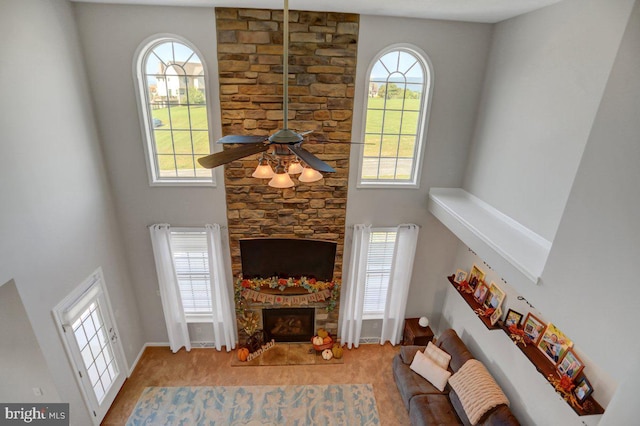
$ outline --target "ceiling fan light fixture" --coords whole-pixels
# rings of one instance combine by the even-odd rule
[[[309,167],[304,167],[302,173],[298,179],[299,181],[307,183],[314,182],[315,182],[322,179],[323,175],[319,172],[316,170]]]
[[[268,161],[263,155],[260,160],[258,165],[252,175],[255,178],[268,179],[272,178],[275,174]]]
[[[303,171],[303,167],[298,159],[297,158],[291,162],[290,163],[287,169],[288,174],[290,175],[294,175],[299,174]]]
[[[277,167],[274,175],[268,183],[269,186],[276,188],[289,188],[294,186],[294,182],[291,179],[288,173],[284,170],[284,168],[280,162]]]

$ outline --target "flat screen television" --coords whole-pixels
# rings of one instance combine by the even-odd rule
[[[256,238],[252,239],[240,239],[240,246],[243,278],[267,278],[276,276],[286,278],[292,277],[297,278],[303,276],[323,281],[332,281],[337,243],[328,241],[305,239]]]

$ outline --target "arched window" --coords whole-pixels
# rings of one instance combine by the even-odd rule
[[[380,53],[371,66],[367,84],[366,111],[362,153],[358,186],[363,187],[377,186],[404,187],[419,187],[419,182],[431,87],[431,72],[424,55],[419,53],[414,48],[394,46]]]
[[[140,97],[141,115],[143,119],[146,139],[145,147],[151,185],[166,184],[170,185],[183,184],[214,184],[214,175],[212,171],[201,167],[196,159],[211,153],[207,108],[206,71],[204,63],[194,49],[184,41],[172,38],[161,37],[144,44],[137,58],[137,72]]]

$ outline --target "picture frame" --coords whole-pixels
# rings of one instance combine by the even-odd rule
[[[474,278],[479,282],[483,281],[485,277],[485,272],[481,269],[475,264],[474,263],[469,274],[468,281],[470,285],[474,290],[475,288],[474,284],[471,284],[474,282]]]
[[[523,329],[526,337],[527,336],[536,346],[546,327],[542,320],[537,317],[531,313],[528,313],[523,324]]]
[[[494,283],[496,282],[492,282],[489,286],[489,290],[488,294],[483,303],[483,306],[488,309],[488,308],[492,308],[496,310],[500,307],[505,297],[505,293]]]
[[[468,275],[466,271],[459,269],[458,268],[455,274],[455,278],[454,281],[459,284],[466,280],[467,276]]]
[[[591,384],[584,375],[576,381],[576,385],[573,391],[574,394],[579,403],[583,403],[593,392],[593,388]]]
[[[573,342],[553,324],[549,323],[537,344],[538,349],[555,365],[557,365],[563,357],[569,348],[573,347]]]
[[[504,322],[504,326],[508,328],[512,325],[514,325],[518,328],[523,318],[522,314],[512,309],[508,309]]]
[[[499,321],[502,316],[502,311],[501,307],[499,307],[495,309],[495,311],[491,314],[490,318],[490,322],[493,327],[498,321]]]
[[[572,348],[568,348],[566,352],[561,360],[556,367],[557,372],[559,373],[561,377],[564,375],[568,376],[572,381],[577,378],[584,368],[584,364],[577,355]]]
[[[476,287],[474,294],[474,300],[480,304],[481,305],[483,304],[488,294],[489,287],[483,282],[480,282]]]

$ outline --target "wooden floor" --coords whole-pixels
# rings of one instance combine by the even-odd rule
[[[410,425],[409,418],[392,375],[392,359],[399,351],[399,346],[394,347],[387,343],[382,346],[378,344],[362,345],[357,349],[345,350],[343,364],[286,366],[231,366],[232,357],[236,356],[234,352],[218,352],[213,349],[193,349],[189,352],[182,350],[174,355],[167,347],[150,347],[146,349],[132,375],[125,383],[104,420],[103,425],[124,425],[145,386],[235,386],[268,385],[343,384],[372,384],[382,425]]]

